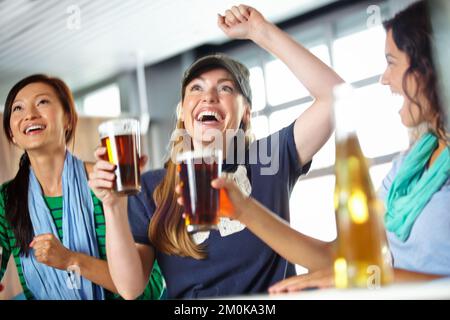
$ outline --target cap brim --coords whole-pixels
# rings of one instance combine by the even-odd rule
[[[183,88],[197,75],[199,70],[211,67],[214,68],[215,66],[223,68],[227,70],[231,75],[238,86],[240,87],[239,81],[236,78],[235,74],[237,71],[231,65],[226,63],[222,58],[212,57],[207,57],[203,59],[200,59],[195,63],[191,66],[185,74],[183,81]],[[242,88],[239,89],[242,91]]]

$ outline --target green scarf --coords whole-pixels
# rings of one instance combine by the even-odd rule
[[[434,193],[438,191],[447,180],[450,174],[450,154],[449,147],[445,148],[428,170],[424,170],[428,161],[438,145],[438,139],[433,133],[426,133],[418,140],[406,157],[391,186],[386,201],[387,212],[384,218],[387,230],[396,234],[399,239],[404,242],[408,239],[410,232],[415,221]]]

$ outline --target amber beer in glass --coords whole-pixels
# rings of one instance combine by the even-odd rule
[[[115,173],[116,177],[114,185],[114,191],[121,195],[130,195],[138,193],[141,190],[139,161],[140,153],[140,136],[139,121],[132,119],[119,119],[105,122],[99,125],[99,133],[102,146],[107,148],[107,154],[103,159],[116,165]]]
[[[353,89],[346,84],[335,89],[336,149],[335,173],[336,177],[335,194],[335,206],[337,229],[337,245],[336,258],[334,263],[335,283],[337,288],[344,288],[355,287],[372,289],[390,283],[392,279],[392,268],[390,262],[390,255],[382,222],[383,206],[377,198],[369,173],[367,162],[362,152],[356,132],[356,125],[358,121],[359,103],[364,103],[355,94]]]
[[[222,154],[221,150],[204,150],[201,152],[189,151],[180,154],[177,158],[177,169],[182,189],[182,195],[184,203],[185,214],[185,224],[188,232],[194,233],[200,231],[205,231],[213,229],[217,229],[219,204],[219,190],[215,189],[211,187],[211,181],[217,178],[221,175],[222,159]]]

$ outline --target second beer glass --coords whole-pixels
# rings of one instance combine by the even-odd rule
[[[102,123],[99,127],[99,133],[102,146],[107,148],[107,156],[103,159],[116,165],[115,173],[116,179],[114,186],[114,191],[122,195],[126,195],[135,194],[139,192],[141,188],[140,181],[140,170],[139,166],[140,148],[140,136],[139,121],[132,119],[121,119],[117,120],[113,120]]]
[[[177,167],[182,189],[182,194],[186,216],[185,217],[185,222],[188,232],[208,231],[206,230],[217,229],[219,202],[219,190],[215,189],[211,187],[211,181],[215,179],[221,175],[222,159],[222,150],[203,150],[202,152],[190,151],[182,153],[177,158]]]

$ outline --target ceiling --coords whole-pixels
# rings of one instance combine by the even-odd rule
[[[227,40],[216,25],[217,13],[222,13],[231,6],[240,3],[233,0],[59,0],[0,0],[0,105],[3,104],[6,94],[13,84],[22,78],[33,73],[46,73],[62,77],[73,90],[91,85],[135,66],[138,51],[146,64],[154,63],[205,43],[220,43]],[[247,0],[246,3],[257,8],[271,21],[278,22],[294,17],[337,0]]]

